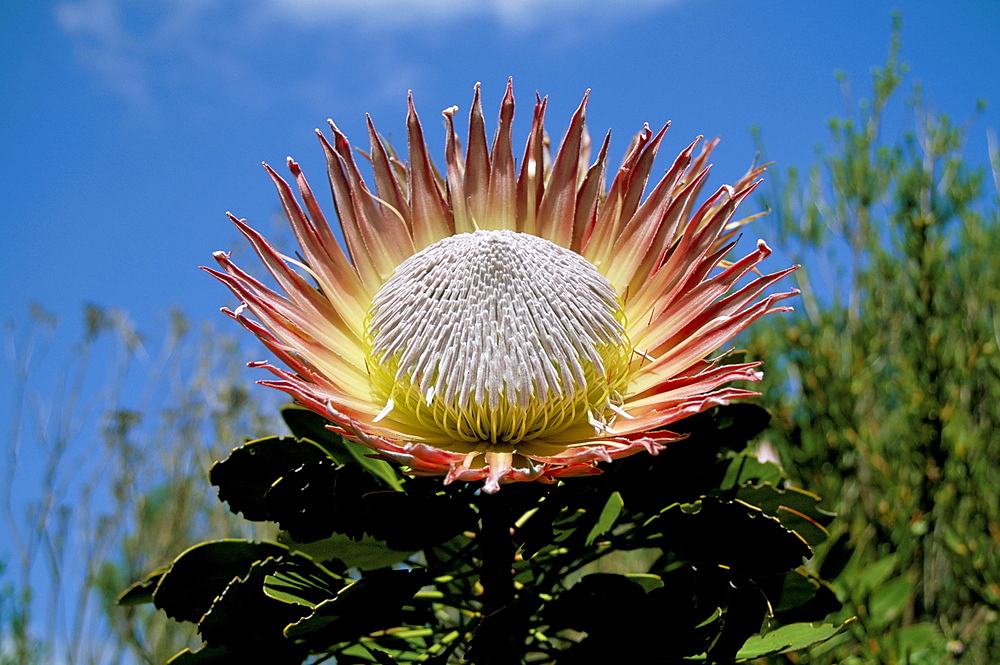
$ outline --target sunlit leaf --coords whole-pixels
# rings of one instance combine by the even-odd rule
[[[167,567],[157,569],[152,572],[145,578],[133,584],[118,596],[116,600],[117,604],[121,606],[131,606],[149,603],[153,603],[153,594],[160,579],[167,570]]]
[[[374,631],[391,627],[398,620],[402,604],[414,596],[427,578],[419,571],[390,570],[373,573],[342,589],[336,598],[320,603],[310,615],[286,628],[285,635],[289,638],[315,649],[327,648],[331,645],[358,638]]]
[[[278,539],[294,551],[303,552],[315,560],[323,562],[336,560],[342,563],[345,568],[357,568],[363,571],[381,569],[406,560],[414,554],[416,550],[402,551],[389,548],[386,543],[367,535],[356,541],[342,534],[335,534],[328,538],[307,543],[298,543],[285,533]]]
[[[597,522],[590,531],[585,541],[585,545],[591,545],[597,538],[611,530],[622,511],[624,504],[621,494],[617,492],[613,492],[608,499],[598,518]]]
[[[783,626],[767,633],[750,637],[736,655],[737,660],[742,661],[758,658],[768,655],[803,649],[823,642],[831,638],[843,630],[850,622],[838,625],[813,623],[800,623]]]

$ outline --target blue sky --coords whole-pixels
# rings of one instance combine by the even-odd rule
[[[316,184],[324,181],[323,160],[312,130],[331,116],[357,145],[365,144],[364,113],[369,112],[384,135],[402,137],[406,90],[412,89],[435,156],[444,154],[439,111],[455,104],[466,114],[474,82],[482,81],[488,120],[494,119],[507,77],[513,75],[523,136],[535,90],[550,96],[550,131],[557,139],[585,89],[592,88],[588,125],[596,136],[613,127],[612,154],[620,155],[641,124],[674,121],[665,143],[664,162],[696,135],[722,135],[713,181],[716,186],[741,174],[755,153],[748,127],[761,126],[769,156],[781,166],[806,165],[825,136],[828,118],[849,110],[833,72],[846,72],[855,98],[867,94],[871,68],[885,62],[894,4],[873,0],[813,4],[787,0],[634,0],[615,10],[599,0],[220,0],[7,0],[0,11],[0,192],[0,284],[0,320],[23,317],[31,301],[73,320],[85,301],[126,310],[139,323],[163,324],[157,314],[176,304],[194,318],[211,317],[230,298],[221,286],[195,268],[210,261],[212,250],[243,248],[223,212],[230,210],[268,230],[276,229],[277,200],[259,162],[282,166],[287,154],[296,157]],[[984,162],[986,128],[999,126],[1000,2],[912,2],[903,6],[903,56],[933,107],[960,120],[970,116],[979,98],[992,103],[971,129],[970,157]],[[754,233],[767,238],[766,221]]]

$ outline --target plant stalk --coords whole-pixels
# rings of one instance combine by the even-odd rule
[[[512,522],[510,506],[503,491],[490,495],[482,493],[478,502],[481,524],[477,540],[477,545],[480,562],[480,582],[483,586],[482,603],[482,619],[473,637],[469,657],[476,665],[521,665],[519,645],[524,643],[513,606],[516,599],[512,566],[514,554],[514,546],[510,530]]]

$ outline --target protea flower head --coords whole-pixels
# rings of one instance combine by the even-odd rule
[[[231,216],[286,295],[281,295],[234,265],[226,252],[214,254],[223,271],[210,271],[243,301],[236,311],[223,310],[257,336],[290,370],[261,362],[277,379],[260,382],[291,394],[297,402],[329,418],[330,428],[420,475],[442,475],[446,482],[482,480],[485,492],[495,492],[503,482],[540,480],[599,473],[598,463],[644,451],[654,454],[679,436],[664,428],[678,419],[755,393],[727,383],[761,379],[756,363],[728,364],[709,357],[758,316],[789,309],[775,304],[796,292],[760,295],[795,267],[736,284],[771,252],[761,240],[753,253],[732,263],[723,259],[734,246],[736,207],[753,191],[764,168],[754,166],[732,186],[724,186],[696,206],[716,140],[696,151],[701,136],[684,149],[643,201],[643,193],[666,127],[654,135],[647,125],[633,140],[609,187],[605,186],[610,133],[592,163],[584,118],[588,94],[578,108],[554,157],[550,160],[543,123],[547,101],[536,96],[530,133],[519,167],[512,150],[513,92],[508,82],[493,143],[488,147],[478,85],[475,89],[464,156],[454,125],[455,108],[446,110],[446,167],[442,175],[431,163],[411,95],[407,120],[408,161],[400,161],[368,122],[374,194],[365,183],[347,139],[331,121],[332,143],[318,130],[346,252],[337,239],[297,163],[287,160],[300,197],[267,165],[301,249],[301,262],[280,253],[244,221]]]

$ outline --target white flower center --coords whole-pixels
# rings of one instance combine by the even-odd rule
[[[542,238],[505,229],[458,234],[439,241],[404,261],[375,296],[367,319],[368,361],[374,392],[387,404],[381,415],[428,430],[428,439],[499,444],[541,439],[586,422],[603,431],[626,383],[632,348],[624,329],[624,313],[619,295],[604,276],[583,257]]]

